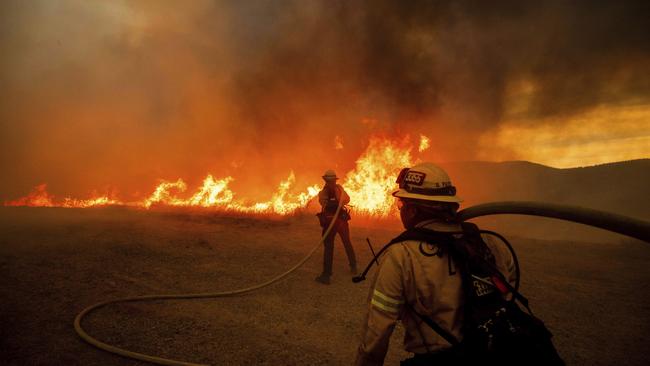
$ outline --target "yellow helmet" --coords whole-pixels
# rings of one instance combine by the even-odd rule
[[[400,190],[393,192],[393,196],[401,198],[443,202],[450,202],[457,203],[462,202],[462,199],[456,195],[456,188],[453,186],[447,173],[441,168],[432,163],[421,163],[411,168],[404,168],[400,173],[397,180]]]
[[[338,178],[336,175],[335,171],[330,169],[331,170],[326,170],[323,176],[321,177],[326,181],[334,181],[338,179]]]

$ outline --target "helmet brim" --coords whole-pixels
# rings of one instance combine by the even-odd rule
[[[404,189],[399,189],[391,194],[395,197],[402,198],[415,199],[429,201],[431,201],[457,203],[463,202],[462,198],[456,195],[452,196],[434,196],[411,193],[408,192]]]
[[[338,180],[339,178],[335,176],[322,176],[323,179],[327,181],[332,180]]]

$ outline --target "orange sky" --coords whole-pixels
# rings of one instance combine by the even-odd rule
[[[543,4],[476,4],[463,1],[426,7],[418,3],[382,1],[370,2],[323,1],[303,2],[122,1],[100,2],[39,0],[34,2],[8,1],[0,3],[0,83],[0,168],[6,177],[0,183],[0,199],[16,198],[42,182],[55,194],[83,196],[93,191],[117,190],[124,199],[144,196],[161,179],[182,179],[196,186],[209,172],[218,177],[235,176],[235,188],[255,196],[262,185],[274,187],[293,170],[298,184],[309,184],[328,167],[349,171],[373,135],[395,138],[429,136],[431,147],[422,157],[436,161],[524,159],[560,168],[650,157],[650,54],[643,19],[634,2],[596,6],[550,2]]]
[[[598,105],[570,115],[532,118],[526,116],[527,98],[527,93],[517,93],[508,97],[508,107],[502,123],[496,128],[481,135],[479,158],[483,160],[527,160],[558,168],[566,168],[592,165],[650,157],[650,104],[629,102],[629,104]]]

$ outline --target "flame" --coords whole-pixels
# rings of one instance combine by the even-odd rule
[[[288,192],[295,182],[295,175],[293,170],[285,181],[281,182],[276,192],[269,202],[255,204],[252,208],[243,208],[246,210],[251,210],[254,212],[273,212],[273,213],[285,215],[295,211],[300,208],[305,207],[310,200],[318,194],[319,190],[318,186],[314,185],[307,188],[307,192],[304,192],[292,197]]]
[[[228,184],[234,179],[230,176],[223,179],[217,180],[211,175],[208,175],[203,181],[202,185],[190,198],[184,199],[176,196],[172,191],[177,191],[181,193],[186,191],[187,187],[186,183],[181,178],[174,182],[163,181],[157,186],[151,196],[141,202],[138,202],[133,205],[149,208],[153,205],[185,206],[213,207],[231,202],[234,195],[232,191],[228,188]]]
[[[148,208],[155,204],[163,204],[167,205],[178,206],[182,205],[183,201],[177,199],[172,195],[171,190],[174,189],[184,193],[187,187],[185,183],[180,178],[175,182],[168,182],[164,181],[158,185],[154,191],[151,196],[143,201],[142,206]]]
[[[11,201],[5,202],[5,206],[17,206],[40,207],[54,207],[53,198],[48,194],[46,189],[47,185],[43,183],[36,186],[27,196]]]
[[[215,180],[212,175],[208,175],[203,182],[203,186],[186,202],[186,205],[193,206],[211,207],[232,201],[233,197],[233,193],[227,188],[229,183],[234,179],[230,176],[220,180]]]
[[[63,202],[55,204],[54,201],[54,197],[47,192],[47,184],[39,184],[26,196],[13,201],[5,202],[4,206],[17,206],[40,207],[46,207],[85,208],[97,206],[118,205],[122,205],[123,203],[106,195],[87,199],[64,198]]]
[[[69,208],[85,208],[98,206],[119,205],[124,205],[120,200],[110,198],[107,196],[102,196],[84,200],[82,199],[65,198],[63,203],[59,206]]]
[[[423,135],[420,135],[420,142],[418,150],[419,152],[423,152],[426,150],[430,147],[430,140],[427,136]]]
[[[290,191],[295,183],[295,175],[293,170],[287,179],[281,182],[278,188],[269,201],[247,204],[234,200],[235,194],[227,187],[234,179],[230,176],[218,180],[209,174],[195,193],[187,199],[179,198],[174,192],[182,193],[186,191],[187,185],[180,179],[175,182],[164,181],[157,186],[151,196],[141,202],[137,202],[132,205],[148,208],[154,205],[217,208],[229,211],[248,213],[271,213],[283,215],[289,214],[305,206],[312,198],[318,194],[318,186],[314,185],[307,188],[307,192],[303,192],[293,196]]]
[[[367,149],[357,161],[355,169],[347,174],[343,186],[350,196],[355,212],[365,214],[382,217],[388,216],[394,208],[395,202],[391,195],[395,188],[395,179],[402,168],[412,165],[411,149],[388,139],[371,138]]]
[[[335,138],[334,142],[334,146],[335,150],[341,150],[344,148],[343,143],[343,142],[342,138],[338,135],[336,135]]]
[[[123,202],[116,198],[108,195],[102,195],[87,199],[66,198],[58,202],[47,192],[45,183],[38,185],[27,196],[11,201],[5,202],[5,206],[27,206],[81,208],[112,205],[125,205],[147,209],[160,206],[215,208],[219,210],[246,213],[288,215],[306,207],[320,191],[320,186],[316,184],[309,185],[304,191],[299,192],[295,189],[296,177],[292,170],[287,178],[280,182],[268,201],[252,202],[238,198],[229,186],[235,179],[230,176],[218,179],[209,174],[192,194],[187,194],[187,184],[181,179],[174,181],[161,181],[153,190],[149,196],[139,201],[131,202]],[[400,140],[378,137],[370,137],[367,148],[357,160],[354,169],[346,174],[342,184],[351,198],[351,204],[356,214],[378,217],[386,217],[395,211],[395,200],[390,196],[395,187],[395,179],[401,168],[413,165],[412,147],[408,145],[408,136]],[[429,138],[420,134],[419,152],[424,151],[429,147]],[[344,147],[338,135],[334,141]]]

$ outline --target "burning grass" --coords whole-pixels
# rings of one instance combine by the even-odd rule
[[[135,201],[125,201],[111,194],[96,195],[86,199],[82,199],[67,197],[59,201],[48,192],[46,184],[37,185],[27,196],[5,202],[5,206],[53,207],[84,208],[102,206],[126,206],[145,209],[167,206],[172,207],[188,207],[212,209],[232,214],[236,213],[258,215],[292,215],[299,211],[307,209],[320,190],[319,184],[315,182],[302,189],[296,186],[296,174],[292,170],[286,179],[279,183],[275,191],[268,193],[269,199],[265,201],[254,202],[244,197],[239,197],[230,187],[235,178],[231,176],[217,178],[209,173],[200,185],[190,195],[186,194],[188,187],[184,180],[168,181],[161,180],[149,196]],[[355,168],[345,174],[342,184],[350,196],[355,214],[366,217],[385,218],[395,213],[394,199],[390,195],[395,188],[395,178],[401,168],[412,165],[415,161],[413,155],[413,147],[408,136],[398,139],[374,136],[370,138],[367,148],[356,161]],[[429,148],[429,139],[425,136],[421,136],[416,151],[422,152]]]

